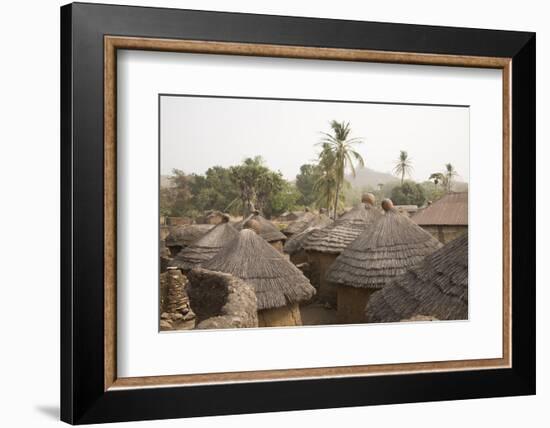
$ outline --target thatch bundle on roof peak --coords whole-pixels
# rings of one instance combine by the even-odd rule
[[[337,220],[331,224],[310,234],[307,239],[303,244],[304,249],[308,251],[315,251],[325,253],[339,254],[368,226],[376,221],[380,217],[380,213],[371,203],[361,203],[343,215]]]
[[[275,225],[268,220],[263,217],[258,210],[254,210],[251,215],[250,215],[235,225],[235,229],[240,230],[244,228],[248,228],[255,227],[259,235],[268,242],[284,241],[286,237]],[[253,219],[255,222],[250,223]]]
[[[321,228],[333,222],[327,215],[321,213],[319,214],[314,213],[308,210],[303,213],[299,218],[288,225],[284,230],[285,235],[292,236],[301,232],[308,228],[313,227],[317,227]]]
[[[407,217],[400,214],[393,207],[391,200],[387,199],[382,202],[382,206],[385,212],[373,225],[361,234],[344,250],[331,267],[327,275],[328,282],[359,288],[381,288],[391,279],[404,273],[407,268],[420,262],[425,257],[441,247],[440,243],[430,234],[418,226]]]
[[[281,307],[309,299],[314,295],[315,290],[304,275],[280,253],[268,244],[253,231],[245,228],[239,233],[237,238],[232,241],[222,249],[209,261],[202,264],[202,268],[231,274],[253,285],[257,296],[259,310]]]
[[[232,240],[236,238],[238,234],[237,230],[229,223],[229,216],[224,216],[223,221],[197,240],[192,243],[187,247],[181,250],[169,265],[187,271],[198,266],[202,263],[209,260],[216,255],[219,250]]]
[[[468,236],[465,234],[449,243],[424,259],[422,263],[407,270],[405,274],[389,283],[385,288],[373,295],[366,309],[366,318],[368,322],[394,322],[413,319],[423,316],[443,320],[450,320],[467,319],[468,315]]]

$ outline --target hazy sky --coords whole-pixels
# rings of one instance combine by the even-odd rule
[[[240,163],[244,158],[259,155],[263,157],[270,168],[281,171],[285,178],[293,180],[302,164],[312,162],[320,149],[315,144],[321,140],[321,131],[330,132],[330,120],[349,121],[352,129],[351,137],[361,137],[364,142],[356,147],[364,158],[366,166],[381,172],[391,172],[400,150],[406,150],[412,160],[414,169],[412,178],[419,181],[426,180],[431,173],[442,170],[445,163],[452,163],[458,172],[460,181],[468,181],[469,171],[469,109],[465,107],[454,107],[294,101],[206,98],[194,97],[161,96],[161,174],[169,174],[174,167],[186,172],[202,174],[211,166],[220,165],[225,167]]]

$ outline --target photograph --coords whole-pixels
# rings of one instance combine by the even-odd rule
[[[468,217],[470,106],[363,101],[268,98],[179,94],[159,94],[159,331],[283,327],[380,323],[457,321],[468,320]]]

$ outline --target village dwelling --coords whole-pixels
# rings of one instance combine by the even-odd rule
[[[299,233],[295,234],[286,241],[283,248],[283,252],[289,255],[290,260],[293,264],[298,265],[308,262],[308,257],[303,245],[311,233],[322,228],[323,227],[309,227]]]
[[[303,211],[293,211],[289,212],[287,211],[277,217],[277,221],[284,223],[288,222],[292,222],[298,219],[305,214],[304,213]]]
[[[412,218],[414,222],[429,232],[444,244],[468,232],[468,192],[462,192],[460,193],[449,193],[416,213]]]
[[[284,244],[286,237],[273,223],[263,217],[258,210],[254,210],[253,213],[235,225],[235,229],[240,230],[249,227],[251,223],[255,226],[257,233],[265,240],[276,249],[282,253]]]
[[[407,217],[399,213],[393,206],[391,200],[386,199],[381,203],[384,213],[376,222],[357,237],[338,257],[327,272],[327,281],[337,286],[337,302],[338,318],[341,323],[360,323],[365,321],[365,307],[372,294],[383,288],[393,279],[405,273],[406,269],[419,263],[428,255],[440,248],[441,244],[430,234],[418,226]]]
[[[169,249],[172,257],[176,256],[181,250],[189,245],[193,242],[201,237],[213,228],[213,225],[209,225],[191,224],[193,225],[178,226],[172,229],[165,240],[165,244]]]
[[[230,274],[253,286],[256,294],[258,314],[258,323],[260,327],[293,326],[302,324],[299,307],[299,303],[307,301],[315,294],[315,290],[305,276],[279,252],[258,235],[253,229],[243,229],[238,236],[222,249],[210,260],[202,264],[202,268],[209,270]]]
[[[400,213],[409,217],[413,216],[419,209],[417,205],[395,205],[394,208]]]
[[[187,290],[191,307],[196,316],[196,329],[245,328],[258,327],[257,302],[255,291],[253,286],[231,275],[199,268],[195,268],[188,273],[189,284]]]
[[[366,307],[366,322],[384,322],[442,320],[466,320],[468,316],[468,234],[463,234],[424,259],[422,263],[407,270],[405,274],[390,283],[380,291],[373,295]]]
[[[362,203],[346,213],[333,223],[321,229],[313,231],[302,244],[308,256],[308,260],[312,274],[312,283],[318,287],[318,299],[335,307],[337,298],[336,288],[326,280],[326,272],[341,252],[365,230],[381,216],[380,211],[374,207],[375,195],[367,194],[362,196]]]
[[[238,232],[229,222],[229,216],[224,215],[223,222],[218,224],[201,237],[193,242],[188,246],[182,249],[174,258],[169,265],[179,269],[185,273],[198,266],[202,263],[209,260],[217,254],[219,250],[232,240],[238,236]]]
[[[332,221],[327,215],[323,214],[317,214],[310,211],[307,207],[303,215],[296,220],[290,223],[282,232],[288,237],[292,237],[292,236],[301,232],[310,227],[318,226],[321,228],[331,223]]]
[[[207,224],[216,225],[226,221],[225,218],[228,215],[221,212],[222,211],[213,210],[209,210],[204,212],[204,214],[196,219],[196,223],[201,224]]]

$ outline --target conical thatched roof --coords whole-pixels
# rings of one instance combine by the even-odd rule
[[[295,234],[286,241],[283,248],[283,252],[287,254],[292,255],[297,253],[303,249],[303,244],[310,234],[315,231],[320,229],[320,227],[309,227],[299,233]]]
[[[247,217],[235,225],[236,230],[240,230],[247,227],[247,225],[251,220],[255,220],[257,222],[258,230],[259,235],[268,242],[273,242],[282,240],[286,240],[286,236],[271,222],[263,217],[258,211],[254,211],[251,215]]]
[[[210,260],[201,265],[205,269],[231,274],[254,286],[258,302],[258,310],[280,307],[309,299],[314,295],[315,290],[304,275],[280,253],[252,230],[244,228],[237,237],[222,249]]]
[[[225,216],[223,218],[224,222],[217,225],[203,236],[180,251],[169,265],[187,271],[214,257],[220,249],[232,240],[236,238],[238,234],[237,230],[233,226],[228,223],[229,217]]]
[[[411,221],[408,217],[397,212],[390,200],[384,200],[383,205],[385,213],[370,227],[357,237],[342,253],[331,266],[327,274],[327,280],[334,283],[360,288],[381,288],[390,280],[404,273],[407,268],[415,265],[422,261],[422,259],[442,246],[433,236]]]
[[[335,222],[321,229],[312,232],[302,244],[307,251],[316,251],[324,253],[340,254],[357,236],[380,217],[380,213],[372,204],[368,203],[361,203],[357,206],[343,215]]]
[[[299,233],[310,227],[318,226],[321,228],[333,222],[329,217],[324,214],[318,214],[307,211],[296,220],[291,223],[284,229],[284,233],[289,236]]]
[[[174,246],[179,246],[183,247],[187,246],[205,234],[212,229],[215,225],[203,224],[194,224],[190,225],[178,226],[171,230],[167,236],[165,240],[165,244],[169,247]]]
[[[366,313],[368,322],[395,322],[407,319],[417,319],[421,316],[444,320],[468,319],[468,236],[465,234],[449,243],[424,259],[422,263],[410,269],[402,276],[394,280],[386,287],[373,295],[367,306]]]

